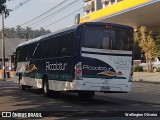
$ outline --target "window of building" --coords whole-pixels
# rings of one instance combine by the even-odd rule
[[[110,0],[111,4],[114,4],[115,2],[115,0]]]
[[[122,0],[117,0],[117,2],[120,2],[124,0]]]

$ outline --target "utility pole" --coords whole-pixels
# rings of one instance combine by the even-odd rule
[[[2,17],[2,64],[3,76],[4,80],[6,78],[5,71],[5,47],[4,34],[4,12],[1,13]]]

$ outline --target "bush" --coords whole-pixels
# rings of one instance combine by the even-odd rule
[[[142,72],[143,71],[143,67],[141,66],[136,66],[134,71],[137,72]]]

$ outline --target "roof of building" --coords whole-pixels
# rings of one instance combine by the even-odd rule
[[[80,18],[80,23],[87,22],[109,22],[126,25],[133,26],[131,27],[137,28],[137,26],[141,26],[141,25],[145,26],[150,27],[152,31],[160,32],[160,28],[159,30],[160,24],[160,16],[158,12],[157,12],[160,8],[160,0],[123,0],[121,1],[116,3],[108,6],[105,6],[98,10],[85,15]]]

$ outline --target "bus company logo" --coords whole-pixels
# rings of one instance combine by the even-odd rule
[[[111,76],[112,77],[119,76],[123,75],[121,71],[118,72],[118,73],[110,71],[104,71],[97,74],[100,75]]]
[[[27,64],[25,70],[30,72],[34,72],[32,71],[37,70],[37,67],[33,64],[32,63],[29,67]]]
[[[67,64],[68,63],[60,63],[62,62],[58,63],[59,62],[54,63],[46,62],[46,70],[51,70],[55,71],[58,70],[62,70],[60,71],[66,70]]]
[[[98,71],[112,71],[114,69],[110,67],[107,67],[95,66],[83,65],[83,69],[85,70],[85,69],[89,70]]]

